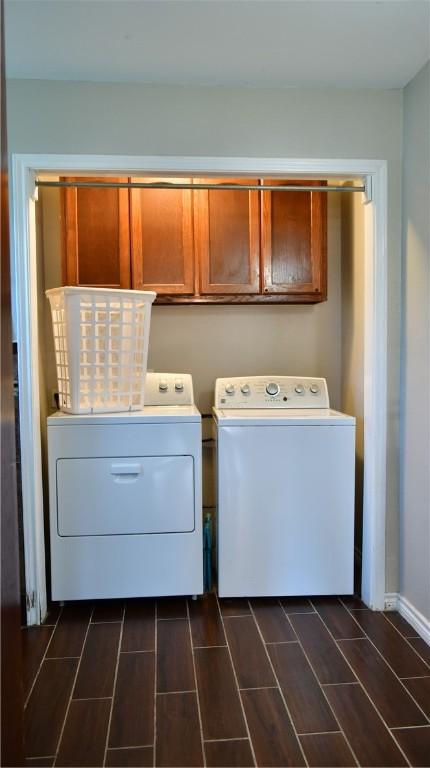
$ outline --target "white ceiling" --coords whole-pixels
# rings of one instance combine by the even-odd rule
[[[429,0],[254,0],[6,0],[6,67],[8,77],[62,80],[271,87],[345,87],[396,88],[405,86],[429,58]]]

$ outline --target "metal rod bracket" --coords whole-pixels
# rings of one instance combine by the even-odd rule
[[[364,204],[369,204],[373,199],[373,178],[371,174],[367,174],[364,179]]]
[[[37,175],[35,171],[31,169],[29,176],[30,176],[29,181],[29,192],[31,199],[35,202],[37,202],[39,198],[39,188],[40,184],[37,179]]]

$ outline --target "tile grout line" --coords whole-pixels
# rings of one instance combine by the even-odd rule
[[[154,653],[155,653],[155,649],[147,649],[143,650],[139,650],[123,651],[121,649],[120,653],[121,655],[134,654]]]
[[[74,659],[78,659],[81,657],[76,655],[74,656],[45,656],[45,660],[61,660]]]
[[[228,646],[225,644],[221,645],[201,646],[193,646],[193,648],[194,650],[220,648],[224,648]]]
[[[297,740],[304,762],[305,766],[309,765],[304,749],[301,743],[289,709],[282,690],[271,659],[266,646],[264,639],[253,610],[252,604],[250,601],[251,615],[255,624],[262,643],[267,658],[277,685],[277,689],[279,693],[289,720]],[[296,634],[292,626],[287,617],[287,621],[295,634]]]
[[[396,611],[381,611],[381,612],[384,617],[395,630],[400,634],[403,639],[407,640],[410,638],[415,639],[420,636],[419,634],[415,635],[407,636],[403,635],[402,633],[394,623],[389,619],[387,614],[391,613],[394,614],[398,614],[402,619],[400,612]]]
[[[298,639],[298,642],[304,656],[315,678],[316,682],[320,689],[326,702],[328,707],[344,738],[346,743],[350,750],[354,760],[356,761],[356,765],[359,767],[360,763],[345,733],[328,698],[325,693],[323,686],[320,681],[312,663],[306,652],[301,640],[291,621],[290,623]],[[313,610],[312,615],[320,616],[317,612]],[[348,683],[342,683],[342,685],[348,685]]]
[[[82,661],[85,646],[91,624],[91,620],[93,609],[91,609],[88,620],[88,622],[81,650],[81,655],[80,655],[71,689],[68,705],[67,705],[62,727],[60,733],[57,744],[57,747],[53,764],[55,767],[58,756],[67,718],[70,708],[72,700],[73,693],[76,683]]]
[[[158,632],[157,628],[158,620],[158,603],[156,599],[154,602],[154,644],[155,648],[154,669],[154,690],[153,713],[153,767],[155,768],[156,764],[156,746],[157,724],[157,678],[158,656]]]
[[[348,659],[342,651],[341,646],[338,644],[342,641],[337,641],[326,623],[320,615],[320,618],[330,636],[351,670],[358,681],[361,688],[375,710],[378,714],[386,728],[392,737],[396,746],[397,746],[405,759],[408,765],[412,765],[411,764],[407,756],[393,735],[390,728],[383,717],[382,714],[367,691],[364,685],[354,670]],[[366,638],[371,644],[396,677],[399,678],[368,635],[364,629],[360,627],[364,633]],[[354,618],[350,610],[345,606],[344,606],[348,613]]]
[[[346,595],[344,596],[337,596],[337,598],[343,607],[349,612],[353,611],[370,610],[363,602],[364,607],[365,608],[350,608],[346,603],[344,598],[349,596]],[[360,598],[356,598],[359,599],[362,603],[361,597]],[[355,595],[351,596],[355,598]]]
[[[95,701],[106,700],[110,700],[114,697],[110,696],[103,696],[101,697],[85,697],[73,698],[73,701]]]
[[[366,634],[362,628],[359,623],[352,614],[348,612],[350,617],[354,622],[357,628],[362,634],[361,636],[357,637],[339,638],[335,638],[333,633],[330,630],[330,633],[335,641],[336,642],[339,640],[359,640],[366,639]],[[316,614],[318,615],[328,630],[328,625],[324,619],[323,615],[318,611],[317,604],[314,604],[311,598],[310,602],[314,606]],[[339,607],[345,607],[340,602],[339,598],[335,598],[338,599]]]
[[[421,639],[425,644],[427,642],[420,636],[417,637],[412,637],[404,638],[408,645],[419,657],[423,662],[423,663],[429,667],[429,676],[430,674],[430,665],[426,660],[423,655],[422,655],[415,649],[413,645],[410,641],[411,640]]]
[[[110,709],[106,734],[106,738],[103,761],[102,765],[105,766],[110,735],[110,731],[115,700],[116,688],[118,673],[121,650],[123,632],[124,626],[125,608],[125,604],[124,602],[122,612],[122,617],[118,645],[117,656],[114,677]]]
[[[249,741],[248,737],[233,737],[231,738],[211,739],[204,739],[205,743],[215,743],[221,742],[242,741]]]
[[[378,708],[370,696],[361,680],[356,674],[352,666],[349,661],[343,653],[332,633],[326,623],[319,614],[317,614],[333,641],[337,649],[338,649],[346,663],[358,681],[362,690],[374,709],[376,711],[391,737],[405,759],[409,767],[411,764],[405,753],[396,740]],[[365,630],[363,630],[368,640],[372,642],[366,634]],[[348,613],[351,612],[347,609]]]
[[[122,622],[122,620],[103,620],[99,621],[95,621],[89,622],[93,625],[108,624],[121,624]]]
[[[430,724],[428,723],[426,724],[419,725],[413,726],[395,726],[390,729],[391,731],[404,730],[426,729],[430,729]]]
[[[421,659],[425,665],[429,667],[429,675],[430,673],[430,666],[427,662],[419,653],[409,641],[412,639],[423,639],[419,634],[412,636],[404,636],[398,628],[388,619],[387,613],[391,612],[381,611],[382,614],[386,620],[390,625],[392,627],[399,633],[401,637],[413,651]],[[399,616],[402,615],[398,612]]]
[[[311,732],[304,732],[298,733],[299,737],[310,736],[314,736],[314,735],[318,736],[325,735],[340,734],[344,736],[342,730],[339,730],[335,731],[331,731]]]
[[[288,614],[287,612],[284,606],[283,606],[281,598],[279,596],[278,601],[278,602],[281,608],[285,614],[288,619],[289,614],[290,615],[301,615],[305,614],[306,615],[315,613],[314,609],[312,610],[312,606],[310,602],[309,598],[304,597],[303,599],[308,601],[310,605],[311,609],[311,610],[307,611],[290,611]]]
[[[377,613],[380,613],[388,623],[400,636],[408,645],[414,652],[424,663],[430,670],[430,666],[427,662],[412,645],[408,640],[415,639],[423,639],[421,635],[409,636],[404,636],[394,623],[390,621],[387,615],[389,613],[398,613],[394,611],[393,612],[387,611],[377,611]],[[346,605],[345,607],[352,616],[353,609],[349,609]],[[360,610],[366,610],[372,612],[370,608],[364,609],[357,609]],[[372,642],[370,638],[365,631],[366,637]],[[354,616],[352,617],[357,621]],[[402,615],[399,612],[400,617]]]
[[[254,762],[254,766],[258,765],[256,758],[254,747],[251,737],[243,703],[239,687],[236,671],[234,665],[230,647],[224,621],[224,617],[221,610],[218,594],[215,591],[215,596],[222,625],[227,644],[227,649],[232,669],[242,713],[249,742],[252,755]]]
[[[186,693],[196,693],[198,689],[194,688],[196,689],[189,689],[181,690],[169,691],[157,692],[157,696],[165,696],[181,694]]]
[[[364,629],[363,630],[368,641],[376,651],[378,655],[379,655],[398,681],[399,681],[403,688],[424,716],[429,723],[430,719],[403,682],[404,679],[421,679],[430,675],[420,676],[415,677],[417,678],[400,678],[393,668],[382,653],[377,647],[370,637],[366,633]],[[338,648],[340,641],[335,641]],[[374,703],[375,707],[379,713],[379,710]],[[369,699],[373,702],[369,694]],[[384,721],[388,728],[390,727]],[[339,649],[342,652],[341,646]],[[341,654],[346,658],[343,653]]]
[[[188,622],[190,640],[193,670],[196,693],[196,698],[198,714],[200,732],[201,746],[202,750],[203,764],[204,768],[205,768],[207,764],[204,743],[203,729],[199,696],[199,692],[198,687],[196,671],[195,658],[193,644],[189,604],[188,599],[186,602],[186,606]]]
[[[324,689],[324,688],[333,687],[357,685],[361,685],[360,684],[358,680],[355,681],[338,683],[319,683],[320,686]]]
[[[24,704],[24,711],[28,704],[31,695],[35,686],[36,681],[39,675],[41,669],[44,662],[47,657],[47,652],[52,640],[54,634],[58,625],[60,618],[63,612],[63,608],[61,608],[55,625],[48,625],[53,627],[50,637],[39,665],[34,676],[33,680]],[[38,626],[43,626],[42,624]]]
[[[131,745],[127,746],[115,747],[110,746],[108,747],[108,751],[118,751],[132,749],[144,749],[153,748],[153,744],[145,744],[141,745]]]

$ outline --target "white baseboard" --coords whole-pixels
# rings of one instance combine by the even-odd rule
[[[417,608],[404,597],[398,593],[385,593],[385,611],[398,610],[401,616],[410,623],[422,638],[430,645],[430,619],[426,618]]]

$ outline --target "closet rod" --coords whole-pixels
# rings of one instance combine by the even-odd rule
[[[36,187],[110,188],[167,189],[213,190],[231,190],[240,191],[245,190],[286,192],[291,191],[343,192],[347,191],[352,192],[366,192],[366,186],[360,186],[322,185],[321,186],[303,185],[265,185],[224,183],[220,184],[200,184],[161,182],[110,182],[74,181],[55,181],[35,180]]]

